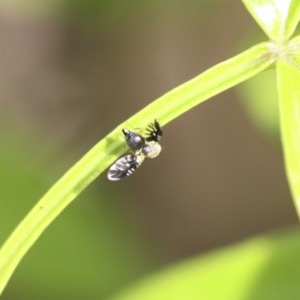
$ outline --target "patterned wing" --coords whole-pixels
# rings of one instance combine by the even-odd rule
[[[161,128],[157,120],[155,120],[154,123],[150,124],[147,128],[146,130],[147,134],[146,137],[146,141],[151,142],[151,141],[158,142],[159,142],[162,137],[163,133]]]
[[[107,175],[108,179],[112,181],[117,181],[129,176],[140,166],[143,161],[145,157],[141,155],[137,155],[129,154],[118,159],[110,168]]]

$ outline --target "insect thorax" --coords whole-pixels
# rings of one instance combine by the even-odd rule
[[[137,133],[124,129],[122,130],[125,137],[127,143],[129,147],[132,151],[136,151],[141,150],[144,145],[145,145],[145,141],[144,137]]]

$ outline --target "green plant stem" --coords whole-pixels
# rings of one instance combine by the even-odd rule
[[[269,67],[275,60],[273,48],[273,44],[265,42],[257,45],[225,62],[219,64],[162,96],[119,126],[104,138],[70,169],[42,198],[18,226],[8,239],[0,251],[0,293],[2,292],[13,272],[25,254],[45,229],[62,211],[69,203],[73,200],[100,174],[121,154],[124,148],[120,130],[128,125],[142,128],[154,119],[158,119],[162,125],[167,123],[200,103],[221,92],[251,77]]]
[[[286,171],[299,220],[300,218],[300,91],[299,87],[300,77],[300,69],[294,61],[291,65],[292,60],[285,61],[284,59],[278,61],[277,66],[277,83],[279,98],[281,132],[285,161]]]

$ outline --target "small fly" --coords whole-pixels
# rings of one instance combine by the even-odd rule
[[[145,137],[135,132],[124,129],[122,131],[124,135],[126,142],[129,147],[130,153],[123,156],[113,163],[109,169],[107,176],[109,180],[113,181],[117,181],[129,176],[138,169],[145,159],[146,158],[153,158],[157,157],[160,153],[162,148],[159,142],[162,136],[162,130],[158,122],[156,120],[146,128],[146,133]]]

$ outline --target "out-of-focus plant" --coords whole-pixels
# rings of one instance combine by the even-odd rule
[[[300,18],[300,2],[296,0],[244,0],[244,4],[268,37],[268,41],[256,45],[236,56],[218,64],[199,75],[162,96],[121,124],[105,137],[80,160],[50,189],[25,218],[7,240],[0,252],[0,291],[3,290],[11,275],[25,254],[45,229],[61,212],[71,202],[124,151],[124,145],[120,137],[121,129],[129,125],[142,128],[149,124],[154,119],[158,119],[162,126],[166,124],[197,105],[269,68],[275,68],[277,75],[277,80],[273,87],[278,89],[280,123],[286,170],[298,215],[300,215],[300,93],[299,85],[300,79],[300,36],[292,37]],[[155,299],[168,299],[161,296],[158,289]],[[192,295],[184,299],[194,299]]]
[[[179,264],[171,266],[157,274],[140,281],[132,287],[111,298],[110,300],[149,300],[153,299],[166,300],[178,300],[185,299],[189,300],[200,299],[227,299],[233,300],[250,299],[261,300],[270,299],[274,300],[289,299],[297,299],[300,292],[299,280],[300,271],[297,266],[300,256],[300,238],[298,232],[293,231],[273,234],[267,237],[262,236],[246,242],[191,259]]]
[[[241,84],[238,90],[242,100],[241,103],[245,108],[248,115],[257,128],[263,132],[274,141],[278,142],[280,137],[279,126],[278,94],[274,87],[274,83],[276,80],[276,73],[274,69],[269,69],[246,81],[245,83]]]

